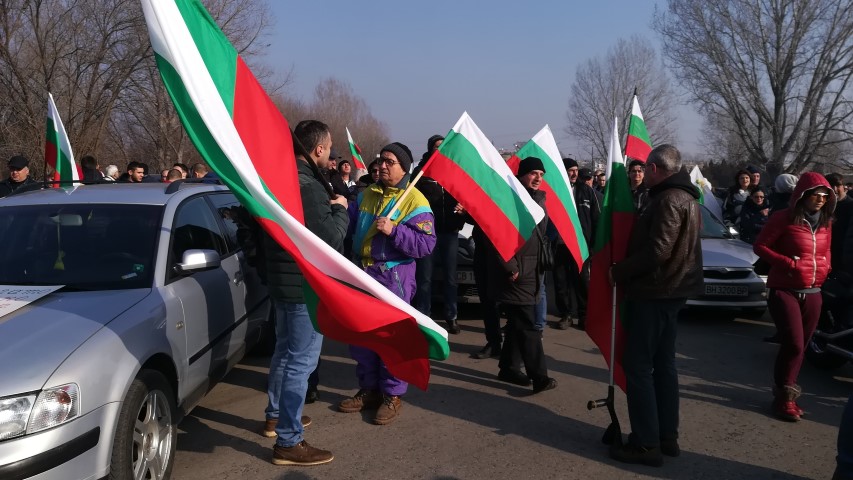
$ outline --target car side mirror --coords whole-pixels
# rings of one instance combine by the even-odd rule
[[[220,256],[218,252],[214,250],[204,249],[188,249],[183,253],[182,262],[175,265],[174,268],[175,272],[182,275],[186,275],[194,272],[214,269],[220,267],[221,263]]]

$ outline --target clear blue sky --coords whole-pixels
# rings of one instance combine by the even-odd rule
[[[319,80],[332,76],[347,82],[369,105],[373,114],[388,125],[392,140],[408,144],[416,156],[425,150],[427,137],[437,133],[445,135],[465,110],[497,147],[510,147],[514,141],[527,141],[546,123],[551,126],[563,154],[581,155],[577,142],[565,135],[567,104],[576,67],[589,58],[602,56],[620,38],[640,33],[658,44],[649,25],[656,5],[652,0],[556,1],[543,2],[440,0],[425,2],[374,0],[361,2],[271,0],[275,23],[267,40],[271,45],[263,61],[283,72],[293,67],[294,78],[286,93],[309,100]],[[690,107],[677,108],[681,149],[696,153],[700,119]]]

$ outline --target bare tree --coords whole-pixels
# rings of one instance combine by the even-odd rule
[[[596,157],[606,158],[614,115],[623,120],[629,115],[634,89],[638,90],[639,101],[652,143],[675,142],[673,129],[674,119],[671,108],[677,100],[654,48],[648,40],[639,36],[633,36],[628,39],[619,39],[616,45],[602,58],[589,59],[578,68],[568,104],[566,133],[578,139],[582,150],[591,150]]]
[[[748,161],[765,165],[771,174],[783,171],[798,173],[821,159],[817,156],[830,154],[830,146],[850,143],[853,112],[850,81],[853,76],[853,4],[848,0],[722,0],[711,2],[703,0],[669,0],[665,11],[656,13],[653,25],[662,38],[665,55],[675,68],[677,77],[690,92],[694,100],[711,120],[710,124],[737,139],[748,154]]]

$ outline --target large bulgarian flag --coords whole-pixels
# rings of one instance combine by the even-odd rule
[[[521,160],[530,157],[536,157],[543,161],[545,172],[540,188],[546,193],[545,201],[546,211],[551,221],[565,243],[580,269],[589,255],[588,247],[581,228],[575,202],[567,173],[561,158],[557,144],[550,128],[546,125],[514,155],[507,160],[507,164],[515,175],[518,171]]]
[[[621,362],[624,346],[624,338],[618,304],[616,310],[615,332],[612,328],[613,302],[613,289],[609,283],[608,273],[611,266],[625,258],[628,240],[635,220],[635,212],[632,195],[624,161],[619,143],[617,121],[615,117],[609,150],[609,160],[607,168],[607,181],[604,193],[603,207],[597,228],[592,254],[586,332],[596,344],[609,364],[611,351],[611,336],[615,336],[614,365],[612,365],[614,382],[625,391],[625,377]]]
[[[464,206],[466,210],[483,230],[504,260],[509,260],[533,234],[536,226],[545,216],[543,209],[535,202],[515,176],[499,153],[466,112],[465,112],[421,170],[423,174],[434,179]]]
[[[347,137],[352,160],[354,165],[354,169],[361,169],[366,170],[366,167],[364,163],[362,158],[360,149],[353,139],[347,127],[346,128]]]
[[[632,111],[629,123],[625,151],[627,157],[645,162],[652,148],[652,144],[647,131],[644,119],[639,106],[637,95],[635,92],[632,102]]]
[[[449,353],[446,331],[378,283],[305,228],[290,130],[287,121],[280,113],[199,0],[141,0],[158,68],[167,90],[188,134],[205,160],[272,237],[294,258],[306,278],[305,293],[311,319],[319,332],[339,341],[372,349],[381,357],[392,374],[423,389],[427,388],[429,377],[429,359],[445,359]]]
[[[54,180],[69,183],[80,180],[80,176],[78,168],[75,162],[74,157],[67,134],[55,104],[52,94],[48,93],[48,105],[46,123],[45,159],[47,164],[55,171]]]

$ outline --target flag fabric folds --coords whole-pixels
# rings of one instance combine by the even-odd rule
[[[723,217],[722,208],[719,202],[713,193],[711,184],[703,175],[697,166],[694,166],[690,173],[691,181],[698,187],[700,194],[699,203],[705,206],[713,214],[722,221]]]
[[[571,185],[554,137],[548,125],[546,125],[512,157],[506,163],[516,175],[521,160],[530,157],[540,158],[543,162],[545,172],[540,189],[546,192],[545,202],[546,210],[549,218],[580,268],[589,256],[588,246],[583,234]]]
[[[545,216],[543,209],[537,205],[512,172],[503,158],[466,112],[465,112],[424,166],[421,172],[435,180],[460,202],[492,242],[504,260],[511,258],[533,233],[536,226]]]
[[[75,162],[74,157],[67,134],[55,104],[52,94],[48,93],[48,105],[46,123],[46,134],[45,155],[46,163],[56,172],[53,179],[65,182],[71,182],[80,180],[79,169]]]
[[[634,94],[632,104],[632,113],[629,121],[628,134],[626,142],[625,153],[627,157],[645,162],[652,148],[652,144],[646,128],[645,122],[639,107],[637,95]]]
[[[362,157],[360,149],[353,139],[347,127],[346,131],[348,142],[354,169],[358,169],[367,170]]]
[[[316,330],[336,340],[373,349],[381,357],[392,374],[423,389],[427,388],[429,377],[429,359],[444,359],[450,354],[446,331],[393,294],[305,228],[292,141],[288,124],[199,0],[141,0],[156,61],[166,88],[190,138],[208,164],[273,238],[294,258],[306,280],[305,297]]]
[[[603,206],[596,232],[592,255],[586,331],[589,336],[599,348],[606,361],[610,364],[611,342],[611,334],[615,335],[615,350],[613,370],[615,383],[625,390],[625,377],[621,362],[624,345],[624,336],[617,297],[615,332],[612,333],[613,289],[609,282],[609,270],[611,265],[625,258],[628,240],[635,220],[634,206],[624,160],[619,143],[617,121],[614,117],[613,129],[610,142],[607,175],[609,179],[605,188]]]

